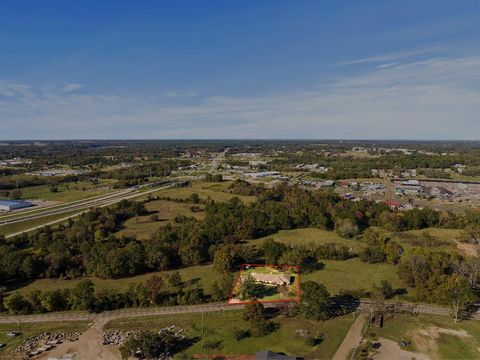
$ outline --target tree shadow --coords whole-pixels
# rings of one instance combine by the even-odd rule
[[[329,314],[334,317],[348,314],[353,312],[357,310],[360,304],[360,300],[352,295],[338,295],[330,298],[329,303],[330,303],[329,310]]]
[[[266,297],[271,296],[275,296],[273,295],[279,294],[276,286],[269,286],[261,284],[256,283],[254,288],[252,292],[252,295],[257,299],[261,300]]]
[[[170,347],[170,351],[175,354],[175,353],[179,353],[184,351],[186,350],[200,341],[202,339],[198,336],[194,336],[196,337],[187,337],[179,341],[172,346]]]
[[[325,268],[325,264],[322,262],[314,258],[310,258],[305,261],[304,262],[301,267],[301,270],[303,274],[307,274],[311,273],[315,271],[323,270]]]

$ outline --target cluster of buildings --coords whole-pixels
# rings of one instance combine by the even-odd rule
[[[326,173],[329,169],[328,167],[321,166],[318,164],[299,164],[294,167],[297,169],[309,171],[313,171],[322,173]]]
[[[335,185],[336,184],[334,180],[301,180],[300,184],[305,187],[318,188],[333,188]]]
[[[244,177],[249,178],[255,179],[262,178],[278,178],[282,177],[282,174],[280,172],[276,171],[265,171],[261,172],[257,172],[243,173]]]
[[[32,164],[32,161],[30,160],[23,159],[16,157],[17,158],[2,160],[0,160],[0,166],[10,166],[27,165]]]
[[[42,176],[46,177],[61,176],[65,176],[82,175],[88,172],[87,170],[77,169],[49,169],[47,170],[42,170],[34,172],[26,173],[26,175]]]
[[[410,179],[410,180],[403,181],[399,182],[395,182],[395,191],[396,195],[402,196],[417,195],[421,194],[423,192],[423,188],[419,181]]]

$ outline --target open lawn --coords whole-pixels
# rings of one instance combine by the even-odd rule
[[[213,271],[212,265],[204,265],[202,266],[194,266],[181,269],[178,270],[184,282],[189,282],[200,285],[208,294],[214,281],[220,278],[217,272]],[[122,291],[127,290],[130,285],[135,283],[144,282],[154,275],[164,276],[174,271],[164,271],[162,272],[156,272],[120,279],[110,279],[90,278],[94,283],[96,289],[103,289],[107,288]],[[47,291],[74,287],[81,279],[66,280],[60,279],[40,279],[28,284],[13,286],[9,288],[10,292],[17,288],[22,293],[27,293],[33,290],[38,290]],[[166,283],[164,290],[168,290],[168,286]]]
[[[476,359],[480,358],[480,327],[477,321],[462,321],[455,324],[452,318],[442,316],[426,315],[413,316],[409,315],[396,315],[395,318],[385,321],[383,328],[370,328],[368,332],[371,337],[383,337],[398,342],[405,340],[411,341],[412,345],[404,348],[405,350],[417,352],[425,354],[429,356],[433,359]]]
[[[404,248],[419,247],[425,247],[434,250],[455,251],[459,251],[459,250],[455,241],[460,235],[462,230],[458,229],[428,228],[427,229],[406,231],[404,232],[398,232],[390,233],[391,237],[400,243]],[[429,244],[424,237],[425,232],[434,238],[433,242]]]
[[[40,225],[47,224],[47,223],[62,219],[69,216],[82,213],[85,210],[75,210],[67,212],[60,214],[47,216],[32,220],[24,221],[19,222],[0,226],[0,235],[8,235],[27,230]]]
[[[24,341],[30,338],[46,332],[56,333],[69,332],[85,332],[89,325],[89,322],[85,321],[74,321],[70,322],[62,321],[57,322],[41,323],[21,323],[22,336],[10,337],[6,335],[7,332],[12,331],[19,331],[19,324],[0,324],[0,343],[4,343],[8,346],[0,350],[0,359],[11,359],[8,354],[18,346],[23,344]]]
[[[104,181],[96,186],[92,182],[62,183],[57,185],[58,192],[50,192],[50,185],[43,185],[26,187],[21,189],[23,199],[43,200],[50,201],[61,202],[59,203],[74,201],[104,194],[108,192],[112,191],[111,185],[112,181]]]
[[[128,219],[123,225],[121,230],[117,232],[117,236],[128,235],[136,236],[139,240],[149,239],[153,233],[161,227],[173,221],[176,216],[182,216],[193,217],[199,219],[203,219],[204,215],[203,211],[191,211],[192,206],[198,207],[203,210],[203,205],[187,203],[179,203],[171,201],[161,200],[155,200],[146,203],[145,206],[147,211],[146,215],[135,218]],[[151,218],[152,214],[158,216],[158,221],[152,220]]]
[[[164,196],[168,196],[172,198],[189,198],[192,193],[197,193],[201,199],[206,199],[209,197],[213,200],[219,202],[224,202],[234,197],[237,197],[247,204],[255,201],[257,197],[251,196],[244,196],[232,194],[227,191],[228,187],[233,181],[226,181],[219,183],[212,183],[200,181],[198,182],[193,182],[191,186],[180,188],[172,188],[161,190],[154,195]]]
[[[397,269],[394,265],[386,264],[370,264],[362,262],[357,258],[353,258],[345,261],[335,260],[322,260],[323,268],[306,274],[302,273],[301,277],[301,281],[311,280],[319,282],[325,285],[331,294],[336,295],[342,290],[357,290],[362,289],[367,290],[371,290],[375,284],[378,285],[381,280],[389,280],[394,288],[401,288],[402,286],[397,274]]]
[[[397,276],[396,269],[393,265],[385,264],[369,264],[361,262],[357,257],[346,261],[328,260],[322,260],[323,268],[306,274],[301,273],[301,281],[311,280],[319,282],[325,285],[331,294],[336,294],[343,290],[356,290],[360,289],[371,290],[374,284],[378,284],[382,280],[389,280],[395,288],[401,288],[402,286]],[[178,270],[184,281],[189,281],[196,283],[204,289],[207,294],[210,292],[213,282],[220,279],[220,275],[214,271],[212,265],[200,265],[180,269]],[[116,290],[124,290],[128,289],[129,285],[145,281],[154,275],[163,276],[173,271],[164,271],[151,273],[120,279],[109,279],[91,278],[97,289],[106,288],[110,288]],[[40,279],[28,284],[18,284],[9,288],[10,292],[18,288],[20,292],[24,293],[34,290],[40,290],[44,291],[53,290],[59,288],[69,288],[75,286],[81,279],[68,280],[56,279]]]
[[[345,239],[339,236],[336,232],[323,230],[316,228],[302,228],[304,229],[282,230],[275,234],[266,237],[248,241],[249,243],[254,244],[261,245],[267,238],[271,238],[278,242],[291,245],[292,244],[311,244],[318,245],[330,243],[337,243],[348,247],[357,250],[365,246],[364,242],[357,240],[349,239]]]
[[[351,315],[336,318],[323,322],[317,322],[294,318],[286,318],[280,315],[271,320],[279,324],[279,329],[271,334],[263,337],[248,337],[238,341],[233,338],[232,332],[234,328],[248,329],[248,323],[242,319],[242,311],[227,311],[225,312],[204,313],[203,320],[201,314],[188,314],[141,318],[127,318],[115,320],[107,324],[105,328],[110,330],[114,329],[125,330],[150,330],[155,331],[174,324],[188,330],[188,337],[194,343],[184,351],[187,356],[194,354],[244,354],[251,355],[266,349],[277,352],[283,352],[289,355],[302,356],[309,359],[330,359],[343,339],[354,319]],[[308,330],[312,336],[319,337],[323,335],[324,340],[314,346],[306,345],[303,338],[295,335],[295,330]],[[206,344],[217,343],[219,347],[212,349],[207,347]]]

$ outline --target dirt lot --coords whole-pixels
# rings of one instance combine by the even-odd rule
[[[411,359],[420,360],[430,360],[430,358],[426,355],[419,353],[412,352],[402,349],[397,342],[384,338],[378,338],[381,345],[378,351],[378,353],[371,357],[377,360],[413,360]]]
[[[50,358],[61,358],[66,354],[76,354],[75,360],[117,360],[121,359],[120,353],[117,347],[109,346],[105,346],[102,344],[103,336],[103,327],[108,320],[108,319],[97,320],[86,332],[81,335],[78,341],[71,343],[65,343],[57,347],[51,351],[38,356],[32,359],[39,360],[46,360]]]

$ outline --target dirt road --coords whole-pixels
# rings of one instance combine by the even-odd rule
[[[81,335],[78,341],[65,343],[58,346],[52,350],[39,356],[34,358],[36,360],[46,360],[50,358],[61,358],[66,354],[76,354],[75,360],[90,360],[94,359],[99,360],[117,360],[121,359],[120,352],[117,347],[111,346],[105,346],[102,344],[103,336],[103,326],[110,320],[106,318],[96,320],[87,331]]]
[[[367,318],[367,314],[360,313],[360,314],[352,325],[339,347],[334,355],[332,359],[335,360],[347,360],[350,353],[354,349],[359,345],[362,340],[362,332]]]

